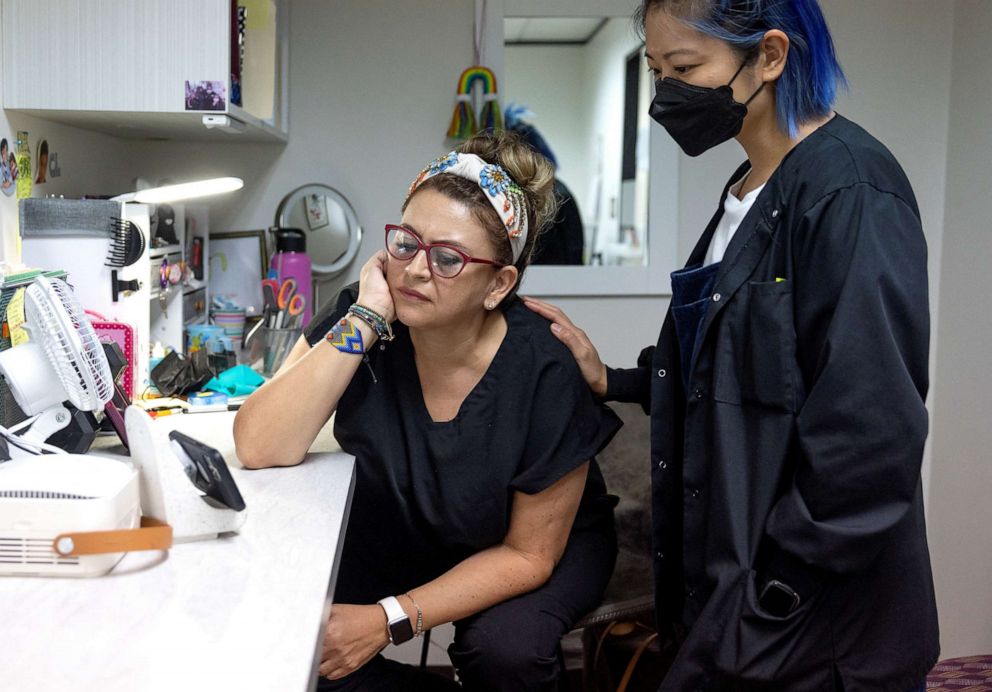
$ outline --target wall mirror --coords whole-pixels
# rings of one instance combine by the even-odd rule
[[[677,201],[678,157],[676,145],[649,120],[648,109],[654,89],[643,53],[643,44],[630,18],[638,4],[632,0],[501,0],[482,3],[483,27],[495,25],[497,30],[487,29],[486,58],[500,77],[499,92],[504,109],[513,104],[547,144],[557,161],[556,177],[576,201],[584,240],[581,259],[566,266],[535,264],[526,273],[522,291],[535,295],[656,295],[669,293],[669,276],[677,261]],[[551,228],[545,242],[554,243],[558,228]]]
[[[333,188],[320,184],[307,184],[295,189],[284,197],[278,206],[275,218],[276,226],[302,229],[306,236],[306,248],[311,260],[314,277],[322,279],[330,278],[342,272],[354,261],[361,243],[362,230],[353,207],[343,195]]]

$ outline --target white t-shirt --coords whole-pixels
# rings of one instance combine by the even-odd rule
[[[725,199],[723,214],[713,235],[703,264],[707,266],[714,263],[721,262],[735,232],[763,188],[764,184],[746,194],[743,198],[739,198],[738,193],[747,177],[746,173],[742,178],[732,185]]]

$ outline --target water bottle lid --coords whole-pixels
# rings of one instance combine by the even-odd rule
[[[276,241],[276,252],[285,253],[291,252],[306,253],[306,237],[303,231],[297,228],[280,228],[275,231]]]

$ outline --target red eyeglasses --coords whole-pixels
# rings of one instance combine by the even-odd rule
[[[411,230],[400,225],[389,224],[385,226],[385,240],[387,252],[393,257],[402,261],[412,260],[421,249],[427,253],[429,269],[434,276],[445,278],[453,278],[459,275],[468,263],[488,264],[500,269],[506,265],[491,260],[475,258],[450,245],[442,244],[426,244]]]

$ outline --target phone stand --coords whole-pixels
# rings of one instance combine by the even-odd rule
[[[140,408],[132,405],[126,410],[125,419],[132,460],[138,469],[142,513],[172,525],[174,542],[179,543],[214,538],[222,533],[238,531],[245,521],[246,509],[238,512],[225,507],[216,507],[208,503],[186,474],[182,463],[173,451],[168,437],[169,427],[160,425]]]

